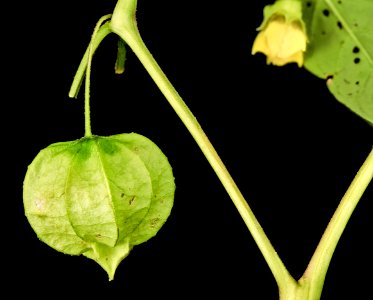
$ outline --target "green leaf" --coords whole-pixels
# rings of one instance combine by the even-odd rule
[[[135,133],[103,137],[93,136],[70,142],[55,143],[40,151],[28,168],[24,182],[24,207],[27,218],[39,239],[58,251],[72,255],[83,255],[94,260],[106,270],[111,281],[119,263],[128,255],[132,248],[154,236],[166,221],[172,209],[175,187],[172,171],[167,159],[158,147],[148,139]]]
[[[315,75],[326,80],[327,86],[336,99],[362,118],[373,124],[373,20],[372,16],[373,8],[373,1],[369,0],[307,0],[303,2],[304,20],[306,24],[309,42],[305,58],[305,68]]]

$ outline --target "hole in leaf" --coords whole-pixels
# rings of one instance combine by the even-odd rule
[[[306,4],[307,7],[311,7],[312,4],[311,1],[307,1]]]
[[[324,16],[328,17],[330,13],[328,9],[324,9],[322,12]]]
[[[361,82],[357,81],[356,80],[355,85],[359,85],[359,83]]]
[[[352,52],[356,54],[357,52],[358,54],[360,50],[359,47],[355,46],[352,51]]]
[[[340,0],[337,1],[338,4],[342,4],[342,1]]]
[[[360,62],[360,57],[359,59],[358,57],[354,59],[354,63],[357,64]]]
[[[343,29],[342,23],[339,21],[338,20],[337,25],[339,29]]]

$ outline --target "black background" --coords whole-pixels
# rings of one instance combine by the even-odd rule
[[[143,134],[155,142],[164,152],[172,165],[177,186],[173,210],[169,219],[154,238],[136,247],[120,265],[113,281],[109,282],[105,271],[93,261],[83,257],[73,257],[59,253],[38,240],[24,216],[22,197],[22,182],[28,166],[39,151],[51,143],[78,139],[84,135],[83,90],[77,99],[68,99],[68,90],[98,18],[113,11],[116,0],[68,0],[62,2],[22,1],[7,10],[9,21],[4,24],[6,37],[3,75],[3,148],[4,152],[2,230],[2,286],[15,297],[22,295],[44,299],[67,296],[71,298],[154,298],[169,299],[226,296],[230,299],[278,299],[277,286],[260,252],[232,202],[191,136],[132,52],[128,50],[125,74],[119,76],[114,74],[113,69],[116,53],[116,36],[111,35],[102,43],[93,60],[91,95],[92,131],[99,136],[130,132]],[[372,128],[336,100],[327,89],[325,82],[293,64],[281,68],[266,65],[264,55],[251,56],[251,47],[261,21],[263,7],[272,1],[231,1],[139,0],[137,14],[139,30],[148,48],[204,129],[282,259],[295,279],[301,276],[330,218],[351,181],[372,147]],[[373,189],[371,185],[359,203],[335,251],[325,282],[322,299],[365,299],[371,289],[366,270],[372,269],[370,241],[371,237]]]

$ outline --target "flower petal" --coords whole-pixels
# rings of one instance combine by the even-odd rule
[[[303,53],[300,51],[288,57],[284,58],[283,58],[276,56],[267,56],[267,64],[273,63],[271,64],[278,66],[282,66],[286,64],[294,62],[298,64],[298,65],[300,68],[303,64]]]
[[[299,51],[305,51],[306,47],[306,37],[303,31],[298,27],[292,24],[278,21],[271,21],[268,25],[264,32],[265,37],[267,41],[268,47],[271,54],[278,57],[285,58],[290,56]]]
[[[252,54],[254,54],[258,52],[261,52],[267,55],[268,53],[269,55],[269,51],[266,39],[264,33],[264,32],[260,31],[254,41],[252,49]]]

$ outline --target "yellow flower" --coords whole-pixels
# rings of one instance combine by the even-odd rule
[[[271,64],[279,66],[294,62],[300,67],[303,65],[303,56],[306,49],[307,38],[301,23],[297,21],[292,21],[290,22],[286,21],[284,17],[276,16],[270,20],[266,26],[258,34],[253,44],[252,50],[252,54],[259,52],[264,53],[267,57],[267,64]]]
[[[300,68],[303,64],[307,41],[306,27],[302,17],[302,0],[276,0],[273,5],[265,5],[263,12],[264,17],[262,22],[258,29],[259,33],[254,41],[252,49],[252,54],[259,52],[264,53],[267,57],[267,64],[273,64],[279,66],[294,62],[296,62]]]

